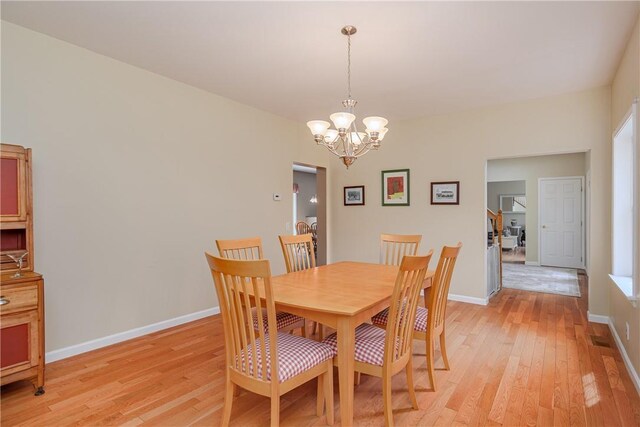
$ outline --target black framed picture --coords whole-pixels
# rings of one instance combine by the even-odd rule
[[[458,205],[460,200],[459,181],[451,181],[447,182],[431,182],[431,205]]]
[[[344,206],[360,206],[365,205],[365,190],[364,186],[349,186],[344,188]]]

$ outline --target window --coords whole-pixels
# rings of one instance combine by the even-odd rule
[[[636,270],[637,233],[636,210],[637,200],[635,183],[636,179],[636,166],[635,162],[636,154],[636,103],[631,109],[614,135],[613,141],[612,170],[612,267],[611,278],[627,297],[635,300],[638,293],[638,279],[634,280]]]

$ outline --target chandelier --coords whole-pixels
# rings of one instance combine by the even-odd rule
[[[355,34],[357,30],[355,26],[345,26],[341,31],[348,39],[348,65],[347,69],[348,91],[348,99],[341,101],[347,111],[332,113],[329,117],[336,129],[330,129],[330,122],[317,120],[307,122],[316,143],[325,147],[331,152],[340,158],[347,168],[359,157],[372,150],[377,150],[387,131],[386,127],[388,120],[382,117],[373,116],[364,118],[365,132],[358,132],[355,123],[354,109],[357,103],[351,96],[351,35]]]

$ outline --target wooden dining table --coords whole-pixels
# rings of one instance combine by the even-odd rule
[[[339,262],[332,264],[273,277],[271,281],[273,296],[277,311],[285,311],[325,325],[335,329],[337,333],[340,409],[341,425],[346,426],[353,425],[355,328],[359,325],[366,322],[374,315],[389,306],[399,266],[394,266],[357,262]],[[429,269],[424,282],[424,288],[430,288],[434,273]]]

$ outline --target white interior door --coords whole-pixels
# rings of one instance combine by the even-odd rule
[[[569,178],[540,178],[539,183],[539,223],[540,265],[573,268],[584,268],[583,249],[584,241],[582,220],[583,216],[583,177],[573,177]]]

